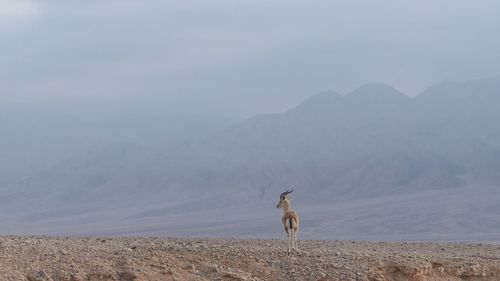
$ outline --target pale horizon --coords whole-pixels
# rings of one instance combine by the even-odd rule
[[[314,94],[328,90],[346,93],[367,82],[385,83],[410,96],[414,96],[433,84],[448,80],[461,81],[500,75],[500,38],[500,20],[496,13],[500,8],[498,1],[469,2],[465,1],[389,1],[377,2],[359,1],[341,2],[319,1],[312,4],[299,1],[251,2],[214,1],[209,4],[203,1],[164,2],[106,1],[82,2],[16,0],[3,0],[0,15],[0,62],[0,104],[23,102],[56,103],[127,102],[146,100],[168,104],[165,109],[186,114],[197,112],[245,117],[260,113],[281,112]]]

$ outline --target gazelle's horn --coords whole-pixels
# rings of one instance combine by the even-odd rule
[[[283,198],[290,193],[293,192],[293,188],[292,190],[288,190],[284,192],[280,195],[280,198]]]

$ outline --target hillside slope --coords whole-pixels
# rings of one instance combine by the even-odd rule
[[[459,240],[500,239],[500,223],[493,218],[500,217],[500,208],[494,202],[500,188],[500,77],[459,83],[443,83],[430,88],[416,98],[411,98],[384,84],[367,84],[344,96],[329,91],[312,97],[289,111],[277,114],[258,115],[203,140],[175,146],[153,147],[127,142],[114,142],[94,145],[80,151],[58,164],[17,181],[9,181],[1,186],[0,207],[0,221],[4,222],[6,233],[89,234],[110,233],[145,233],[185,235],[203,234],[209,231],[230,236],[256,236],[263,225],[271,225],[279,214],[273,207],[278,195],[286,188],[295,187],[294,204],[310,220],[308,238],[330,238],[351,236],[362,238],[407,237],[431,239],[445,233]],[[208,230],[200,226],[205,224],[218,226]],[[279,230],[274,230],[268,237],[276,236]],[[374,217],[366,222],[363,217]],[[418,220],[418,225],[407,221]],[[243,219],[252,221],[240,224]]]

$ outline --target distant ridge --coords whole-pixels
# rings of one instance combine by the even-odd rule
[[[500,209],[493,195],[500,193],[500,79],[496,78],[457,83],[443,83],[431,87],[418,96],[411,98],[384,84],[368,83],[343,96],[331,91],[314,95],[297,106],[283,113],[258,115],[202,140],[164,149],[127,144],[111,143],[97,145],[91,150],[80,151],[60,164],[9,185],[9,193],[0,193],[0,212],[13,214],[18,230],[37,226],[47,229],[46,223],[57,220],[65,230],[76,217],[82,216],[90,223],[89,228],[96,227],[95,220],[105,225],[110,222],[120,228],[120,220],[146,220],[144,228],[170,221],[169,227],[182,227],[182,220],[172,219],[185,216],[194,219],[193,225],[186,225],[183,233],[192,234],[201,214],[209,213],[220,225],[219,231],[234,232],[222,219],[226,213],[251,220],[248,210],[257,207],[263,219],[270,213],[269,206],[275,206],[275,197],[287,186],[296,186],[296,204],[317,217],[315,206],[322,206],[328,225],[316,220],[308,237],[323,237],[332,231],[347,235],[364,230],[369,237],[388,237],[393,233],[415,237],[431,237],[435,234],[453,232],[458,237],[474,237],[476,232],[500,234],[500,226],[493,221],[500,216]],[[259,229],[233,222],[243,233]],[[419,220],[418,224],[407,225],[408,218]]]
[[[459,110],[443,113],[439,102],[425,102],[424,96],[413,99],[387,85],[378,83],[367,83],[344,96],[332,91],[323,92],[311,97],[289,111],[279,114],[259,115],[235,126],[197,145],[190,151],[179,150],[166,156],[155,168],[178,166],[174,170],[165,169],[165,176],[177,185],[196,191],[207,188],[211,190],[225,192],[229,189],[249,191],[266,187],[264,192],[276,192],[287,183],[299,183],[317,190],[316,195],[335,193],[337,198],[342,198],[342,194],[356,194],[358,188],[366,196],[382,195],[390,192],[453,187],[465,184],[463,177],[471,178],[468,161],[476,156],[472,151],[477,148],[466,144],[481,135],[494,136],[500,129],[495,120],[500,120],[494,107],[500,95],[492,95],[491,85],[496,85],[495,78],[470,82],[452,84],[454,88],[465,85],[464,96],[468,93],[467,89],[475,88],[474,95],[480,95],[481,83],[485,81],[487,99],[463,103],[456,101],[452,92],[442,98],[449,100],[448,105],[467,112],[470,107],[478,113],[469,120],[453,117]],[[179,169],[194,169],[191,177],[179,177],[175,171]],[[444,84],[426,91],[425,95],[449,87]],[[448,145],[449,143],[465,146],[460,148]],[[158,182],[167,191],[169,185]],[[410,167],[421,167],[425,170],[414,169]],[[477,105],[482,105],[483,110],[478,110]],[[483,149],[497,149],[494,147],[484,147]],[[449,132],[452,139],[446,140]],[[112,155],[108,161],[115,161]],[[483,162],[476,158],[476,163]],[[396,161],[396,166],[389,161]]]
[[[362,85],[346,95],[346,97],[358,97],[369,98],[367,97],[376,98],[393,98],[398,97],[402,98],[409,99],[409,97],[390,86],[382,83],[375,83],[367,83]]]

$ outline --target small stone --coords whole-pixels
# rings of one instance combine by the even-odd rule
[[[70,277],[70,281],[82,281],[85,280],[81,277],[77,275],[71,275]]]
[[[28,281],[53,281],[53,280],[44,270],[40,271],[35,274],[28,276],[27,277]]]
[[[194,266],[196,265],[190,264],[184,267],[186,268],[183,269],[190,270],[195,270],[196,267]]]

